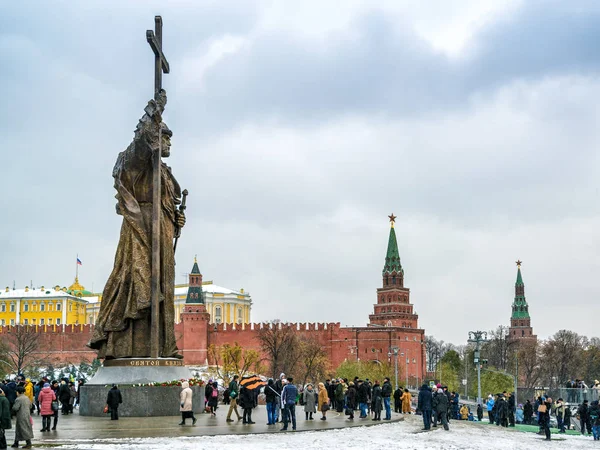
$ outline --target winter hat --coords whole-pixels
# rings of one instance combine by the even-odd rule
[[[48,387],[49,389],[50,385],[49,383],[44,383],[43,387],[45,388]]]
[[[437,393],[442,394],[443,394],[443,389],[439,388],[437,392]]]
[[[284,373],[281,373],[279,378],[282,379],[286,376],[285,375]]]

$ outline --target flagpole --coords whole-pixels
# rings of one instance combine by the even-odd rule
[[[76,280],[78,280],[78,267],[79,265],[78,260],[79,262],[78,254],[76,254]]]

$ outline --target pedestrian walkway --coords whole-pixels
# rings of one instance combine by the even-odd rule
[[[283,424],[267,425],[266,406],[258,406],[253,411],[252,418],[255,424],[245,426],[242,421],[226,422],[227,406],[221,405],[217,410],[216,418],[206,413],[196,415],[197,423],[193,426],[188,418],[186,426],[179,426],[180,416],[136,418],[121,418],[117,421],[111,421],[109,414],[105,417],[94,417],[80,416],[76,410],[74,414],[66,416],[60,415],[56,431],[41,433],[41,416],[34,415],[34,445],[36,449],[52,448],[62,444],[84,442],[97,439],[104,440],[130,438],[178,437],[257,434],[279,433]],[[314,420],[304,420],[305,415],[302,407],[296,407],[297,420],[297,432],[338,429],[342,428],[375,425],[385,423],[403,421],[403,415],[392,413],[392,421],[372,421],[371,418],[348,420],[344,414],[328,412],[326,421],[320,420],[321,413],[313,414]],[[6,437],[10,445],[14,440],[14,421],[12,430],[7,430]],[[290,427],[287,433],[292,432]]]

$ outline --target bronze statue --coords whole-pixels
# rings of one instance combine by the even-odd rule
[[[159,249],[153,249],[152,241],[153,223],[153,176],[155,172],[153,165],[153,156],[159,151],[163,158],[169,157],[172,133],[161,118],[166,104],[166,93],[161,88],[145,109],[145,113],[138,123],[132,143],[118,156],[113,172],[117,194],[117,214],[124,216],[113,270],[104,289],[99,314],[92,337],[87,346],[98,350],[98,357],[107,359],[141,357],[151,357],[151,335],[158,335],[158,356],[181,358],[177,351],[174,329],[174,283],[175,277],[174,238],[185,223],[183,209],[176,209],[181,202],[182,192],[169,167],[160,160],[160,229]],[[158,321],[154,327],[152,323],[151,281],[152,277],[152,256],[157,250],[160,256],[159,273],[159,296]]]

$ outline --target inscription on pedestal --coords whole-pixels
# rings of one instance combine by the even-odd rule
[[[105,368],[106,367],[122,367],[126,366],[143,367],[154,367],[177,366],[184,366],[183,360],[179,359],[158,359],[136,358],[131,358],[129,359],[119,359],[105,360],[103,364]]]

